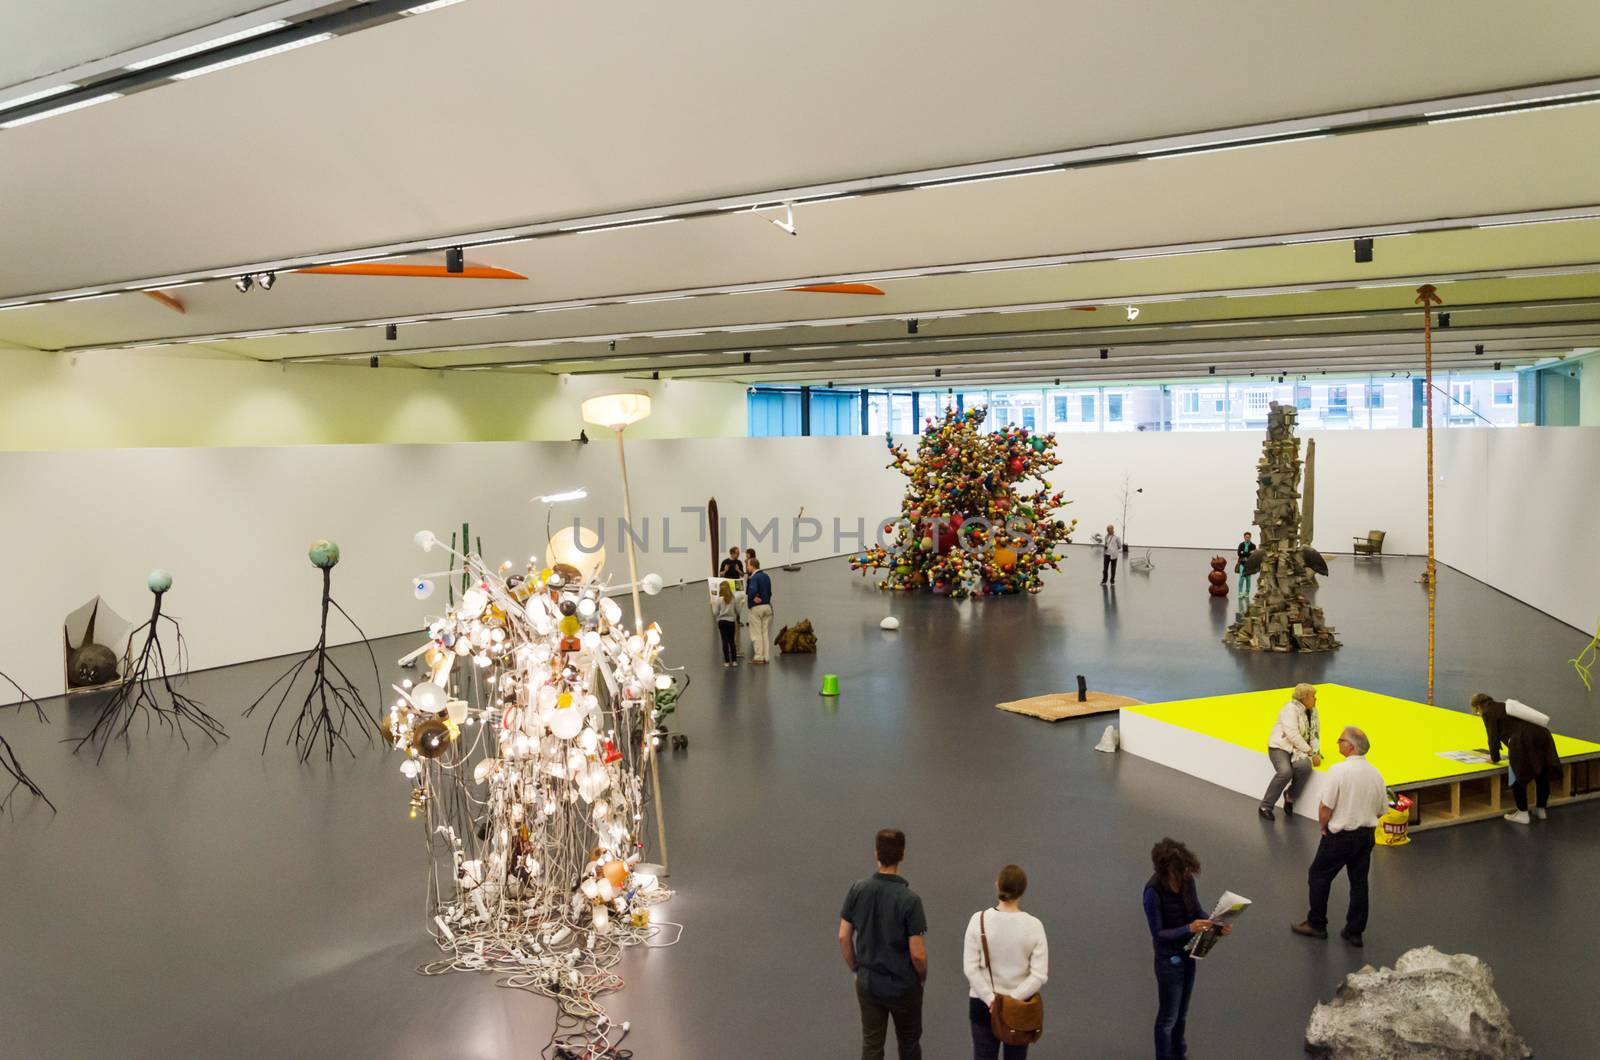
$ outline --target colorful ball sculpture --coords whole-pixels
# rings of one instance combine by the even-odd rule
[[[1057,568],[1077,521],[1055,518],[1053,513],[1065,503],[1062,493],[1051,489],[1046,476],[1061,462],[1054,454],[1054,435],[1036,435],[1021,426],[994,432],[984,430],[985,409],[949,410],[938,420],[928,420],[914,456],[888,440],[893,467],[908,479],[899,520],[881,526],[880,543],[850,558],[853,570],[885,572],[877,585],[884,590],[929,590],[936,595],[954,597],[1040,591],[1043,570]],[[1019,492],[1030,478],[1038,484],[1029,492]]]
[[[1229,595],[1226,570],[1227,560],[1220,556],[1215,556],[1210,561],[1211,570],[1208,575],[1209,587],[1209,594],[1214,597],[1225,597]]]

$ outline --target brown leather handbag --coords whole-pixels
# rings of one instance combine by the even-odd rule
[[[1000,1043],[1006,1045],[1030,1045],[1039,1040],[1043,1031],[1043,1011],[1042,998],[1037,994],[1025,1001],[996,993],[990,1004],[991,1031]],[[980,932],[985,966],[988,970],[992,991],[994,987],[992,966],[987,940],[984,912],[980,912]]]

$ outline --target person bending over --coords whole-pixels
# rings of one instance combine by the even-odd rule
[[[1536,803],[1532,815],[1546,819],[1551,780],[1560,776],[1562,766],[1553,736],[1547,727],[1535,719],[1544,717],[1516,700],[1497,701],[1484,692],[1473,695],[1470,707],[1482,718],[1486,731],[1491,762],[1498,764],[1501,759],[1501,745],[1506,747],[1516,811],[1505,815],[1509,822],[1526,825],[1531,821],[1526,789],[1531,779],[1536,788]]]
[[[1295,687],[1291,700],[1281,710],[1268,741],[1268,753],[1274,772],[1258,809],[1259,816],[1267,820],[1274,820],[1273,808],[1280,794],[1283,798],[1285,812],[1292,819],[1294,801],[1302,790],[1311,770],[1321,764],[1320,745],[1320,721],[1316,708],[1316,691],[1313,685],[1302,683]]]

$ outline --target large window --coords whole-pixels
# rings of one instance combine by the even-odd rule
[[[750,435],[843,434],[914,434],[949,407],[988,409],[985,428],[996,431],[1018,426],[1034,432],[1263,430],[1271,403],[1294,404],[1302,430],[1401,429],[1421,426],[1426,420],[1429,391],[1419,373],[1396,372],[1335,377],[1213,377],[1162,384],[1120,384],[1032,389],[881,391],[838,390],[821,387],[750,387],[747,394]],[[1514,372],[1436,372],[1431,403],[1436,428],[1515,426],[1519,415],[1519,376]],[[809,415],[801,415],[805,394],[810,398]]]

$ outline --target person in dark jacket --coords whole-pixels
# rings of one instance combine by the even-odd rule
[[[1158,1012],[1154,1027],[1156,1060],[1179,1060],[1186,1055],[1185,1031],[1187,1014],[1195,979],[1195,960],[1184,951],[1189,937],[1213,927],[1198,899],[1194,877],[1201,871],[1197,857],[1182,843],[1166,837],[1151,848],[1153,874],[1143,889],[1143,906],[1155,952],[1155,973],[1158,990]],[[1216,929],[1223,935],[1231,933],[1231,925],[1219,924]]]
[[[1527,785],[1531,779],[1536,787],[1536,805],[1532,815],[1546,819],[1551,780],[1560,776],[1562,767],[1553,735],[1544,725],[1508,712],[1508,703],[1495,700],[1485,693],[1477,693],[1471,699],[1471,708],[1482,718],[1486,731],[1490,761],[1499,764],[1502,744],[1506,747],[1516,811],[1506,815],[1506,820],[1519,824],[1529,824],[1531,819],[1527,799]],[[1513,700],[1518,713],[1536,713]]]

